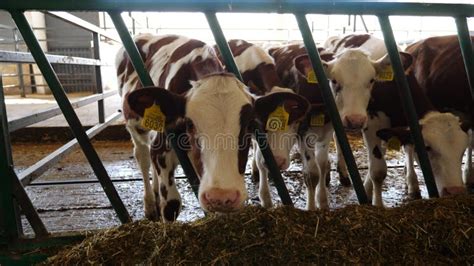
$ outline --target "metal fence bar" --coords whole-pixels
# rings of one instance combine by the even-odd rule
[[[108,33],[108,32],[101,28],[78,17],[71,14],[67,12],[57,11],[45,11],[45,13],[52,16],[62,20],[68,23],[76,26],[96,34],[101,35],[109,39],[116,41],[118,41],[116,37]]]
[[[100,60],[100,38],[99,34],[94,32],[92,35],[93,35],[93,48],[94,58],[98,60]],[[96,89],[96,93],[103,93],[103,87],[102,83],[101,70],[100,66],[95,66],[95,75]],[[99,123],[104,123],[105,119],[104,102],[103,98],[98,101],[98,113]]]
[[[93,0],[71,1],[43,0],[41,1],[35,0],[4,0],[0,2],[0,9],[21,11],[28,10],[38,10],[61,11],[75,10],[90,11],[128,11],[193,12],[242,12],[253,13],[257,12],[272,13],[304,13],[327,14],[370,14],[428,16],[451,16],[455,15],[470,16],[474,13],[474,5],[464,4],[408,3],[378,2],[371,0],[349,1],[333,1],[326,0],[322,1],[294,0],[234,0],[230,1],[216,0],[197,1],[185,0],[135,0],[132,5],[130,1],[122,0]]]
[[[61,107],[55,107],[50,109],[49,109],[24,117],[9,121],[9,131],[13,132],[17,130],[34,124],[56,116],[62,114]],[[78,108],[87,105],[114,95],[117,93],[117,89],[112,91],[108,91],[102,94],[97,94],[85,97],[76,101],[70,103],[73,108]]]
[[[224,59],[224,63],[228,71],[234,74],[239,80],[243,82],[243,79],[239,70],[235,62],[231,51],[222,30],[218,21],[215,13],[210,13],[208,11],[205,15],[213,35],[215,40],[223,59]]]
[[[456,27],[457,25],[458,37],[459,41],[466,71],[467,76],[469,85],[471,90],[471,96],[474,102],[474,53],[472,44],[472,40],[470,35],[466,17],[455,17]]]
[[[97,66],[103,64],[99,60],[87,58],[67,56],[55,55],[49,54],[45,54],[48,60],[52,64],[63,64],[82,65],[86,65]],[[0,51],[0,63],[35,63],[33,56],[29,53],[23,52]]]
[[[377,15],[383,34],[385,43],[391,62],[395,74],[395,78],[402,102],[402,106],[405,111],[410,129],[411,135],[415,143],[415,147],[428,191],[429,197],[439,197],[439,195],[432,171],[431,166],[425,147],[423,138],[421,133],[421,129],[418,120],[411,93],[401,62],[391,26],[388,16],[382,15]]]
[[[272,179],[280,197],[284,205],[293,205],[292,201],[280,172],[279,168],[278,168],[271,150],[267,142],[266,136],[261,125],[256,123],[255,128],[256,126],[255,134],[258,144],[266,163],[269,171],[270,177]],[[231,51],[226,40],[215,13],[205,13],[209,25],[217,45],[223,58],[228,71],[232,72],[239,80],[243,81],[242,77],[235,62]]]
[[[136,46],[128,31],[126,26],[119,12],[108,12],[117,30],[126,50],[143,86],[153,86],[154,84],[145,67],[144,63]],[[191,162],[188,157],[185,151],[181,150],[178,144],[178,135],[180,132],[169,131],[167,134],[171,144],[190,183],[193,189],[193,192],[197,195],[199,185],[199,179],[195,172]]]
[[[129,214],[111,181],[105,168],[87,136],[83,130],[82,126],[63,89],[61,84],[58,79],[35,37],[33,32],[26,19],[23,12],[15,11],[11,11],[10,13],[30,50],[37,64],[40,68],[54,96],[75,136],[90,164],[94,172],[99,179],[104,190],[119,218],[122,223],[130,222],[131,218]]]
[[[35,237],[45,237],[49,234],[43,222],[39,216],[30,199],[24,188],[20,182],[13,169],[12,168],[10,174],[14,178],[12,179],[13,183],[13,192],[15,199],[17,203],[20,207],[22,212],[26,217],[32,228],[35,233]],[[21,219],[19,221],[21,224]]]
[[[342,124],[332,93],[321,62],[321,59],[315,45],[308,23],[304,14],[295,14],[296,19],[301,32],[306,49],[310,58],[311,64],[319,81],[325,106],[328,110],[330,118],[332,122],[337,139],[341,148],[342,153],[345,159],[356,195],[360,204],[367,204],[368,200],[360,175],[345,133]]]
[[[0,174],[1,181],[0,190],[0,243],[6,244],[10,242],[14,239],[18,238],[18,226],[14,207],[13,192],[13,178],[17,178],[11,173],[14,173],[13,168],[13,162],[11,156],[11,151],[10,142],[6,112],[6,107],[4,101],[4,96],[1,75],[0,77]]]
[[[47,171],[49,167],[57,162],[74,149],[78,144],[77,139],[73,139],[31,166],[24,170],[19,173],[18,176],[23,186],[27,186],[36,179],[42,174]],[[107,118],[105,122],[97,125],[93,127],[86,131],[87,136],[91,139],[98,134],[114,121],[121,117],[121,112],[116,112]]]

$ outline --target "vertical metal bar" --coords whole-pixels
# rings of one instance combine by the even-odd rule
[[[196,198],[199,198],[199,189],[200,181],[189,158],[185,152],[180,149],[179,143],[184,143],[179,140],[180,136],[184,136],[185,132],[177,132],[173,130],[167,131],[167,137],[170,142],[172,147],[175,151],[179,150],[181,152],[176,152],[177,156],[189,182],[194,194],[195,194]],[[185,170],[189,168],[191,170]]]
[[[471,90],[471,96],[474,102],[474,54],[471,37],[469,31],[467,22],[466,17],[455,17],[456,27],[457,25],[458,36],[465,67],[469,85]]]
[[[243,79],[234,60],[232,53],[229,47],[222,30],[218,21],[215,13],[205,13],[205,15],[213,35],[221,54],[228,71],[234,74],[239,80],[243,81]]]
[[[0,226],[0,243],[8,243],[18,238],[18,226],[15,213],[13,197],[13,181],[14,176],[11,176],[13,166],[12,161],[10,142],[6,109],[3,89],[2,78],[0,75],[0,174]]]
[[[93,38],[93,48],[94,58],[100,60],[100,35],[96,32],[92,32]],[[103,93],[103,89],[101,73],[101,66],[99,65],[94,67],[95,69],[96,93]],[[104,100],[105,99],[102,99],[98,101],[98,111],[99,123],[104,123],[105,121]]]
[[[51,65],[48,61],[23,13],[24,12],[10,11],[10,13],[21,33],[34,58],[49,86],[70,127],[79,143],[94,172],[101,184],[108,198],[122,223],[130,222],[131,218],[108,175],[108,174],[85,132],[64,91],[62,86]]]
[[[23,77],[23,72],[22,65],[23,64],[19,63],[17,65],[18,81],[19,79],[20,95],[23,99],[24,98],[26,97],[25,88]],[[13,29],[12,31],[13,35],[15,50],[16,51],[18,52],[19,51],[19,47],[18,43],[19,41],[17,34],[16,29]]]
[[[38,214],[27,194],[25,190],[13,169],[14,168],[10,168],[10,176],[12,176],[13,186],[13,194],[15,198],[16,203],[20,206],[22,212],[26,217],[35,233],[36,237],[43,237],[49,234],[44,224]],[[17,221],[21,224],[21,218]]]
[[[394,72],[395,78],[402,102],[403,108],[408,117],[408,123],[411,130],[410,131],[415,143],[415,149],[417,153],[429,195],[431,198],[439,196],[435,181],[433,175],[429,159],[426,152],[424,142],[419,125],[415,107],[414,107],[410,89],[402,66],[392,29],[388,16],[384,15],[377,15],[382,30],[385,42],[390,58]]]
[[[295,14],[296,19],[303,38],[306,49],[310,58],[311,63],[321,87],[323,99],[326,107],[328,110],[335,132],[337,139],[339,143],[349,171],[353,186],[360,204],[368,204],[368,199],[362,182],[350,147],[345,133],[342,124],[328,81],[324,72],[323,66],[312,36],[309,30],[308,24],[304,14]]]
[[[275,186],[284,205],[293,205],[280,171],[275,161],[270,148],[266,143],[266,135],[262,133],[264,131],[260,129],[260,132],[256,131],[256,135],[258,144],[269,170],[270,177],[274,182]],[[242,77],[235,62],[231,51],[226,40],[215,13],[205,13],[207,20],[224,61],[228,71],[232,72],[236,77],[243,81]]]
[[[368,28],[365,22],[365,20],[363,16],[364,15],[360,15],[360,18],[363,25],[364,29],[366,33],[370,33],[369,32]]]
[[[254,132],[256,140],[258,144],[263,156],[264,156],[265,162],[270,172],[270,176],[272,179],[282,202],[285,205],[293,206],[293,203],[280,172],[278,167],[274,159],[273,154],[268,144],[266,134],[262,128],[262,126],[257,124]]]
[[[127,52],[143,86],[154,86],[153,80],[152,80],[145,67],[144,63],[136,46],[128,31],[126,26],[119,12],[108,11],[109,14],[113,22]],[[174,150],[179,160],[185,174],[191,185],[196,196],[199,186],[199,180],[189,159],[185,151],[180,148],[177,141],[179,136],[176,132],[170,131],[167,134]]]
[[[143,87],[150,86],[154,86],[154,83],[147,71],[144,64],[139,52],[133,40],[130,35],[124,22],[121,16],[120,12],[114,11],[109,11],[108,13],[112,20],[126,50],[130,58],[136,72]]]

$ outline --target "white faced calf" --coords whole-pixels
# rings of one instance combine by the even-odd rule
[[[135,40],[152,78],[159,87],[141,88],[135,71],[123,50],[118,55],[117,70],[124,98],[124,115],[135,146],[134,153],[143,174],[145,190],[145,215],[152,220],[162,216],[167,222],[176,219],[181,207],[181,200],[174,181],[173,174],[178,161],[163,133],[163,125],[176,128],[180,140],[188,154],[201,180],[199,191],[199,201],[204,210],[222,212],[235,211],[243,205],[247,195],[243,176],[250,144],[249,125],[254,116],[252,99],[246,91],[246,86],[230,74],[223,74],[223,69],[214,52],[213,48],[199,41],[175,35],[158,36],[140,35]],[[159,106],[161,114],[155,115],[152,119],[158,128],[150,153],[150,130],[142,124],[144,114],[151,106]],[[153,189],[149,184],[150,155],[154,167]]]

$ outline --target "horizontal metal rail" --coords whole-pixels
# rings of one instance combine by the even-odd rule
[[[34,124],[56,116],[62,114],[61,108],[57,107],[49,109],[24,117],[9,121],[9,131],[13,132],[17,130]],[[107,98],[116,94],[119,90],[111,90],[113,91],[108,91],[102,94],[96,94],[89,96],[83,98],[76,101],[71,102],[71,106],[74,108],[78,108]]]
[[[53,164],[57,162],[76,147],[78,144],[77,139],[73,139],[44,158],[28,168],[19,173],[18,176],[23,186],[27,186],[28,185],[46,171]],[[87,137],[92,138],[99,133],[114,121],[121,117],[121,112],[117,112],[106,118],[105,122],[101,124],[98,124],[86,131]]]
[[[28,185],[29,187],[34,186],[41,186],[64,185],[87,184],[94,184],[100,182],[96,179],[75,179],[71,180],[59,181],[60,180],[49,181],[33,182]],[[144,180],[141,178],[125,178],[121,179],[111,179],[111,181],[115,183],[132,182],[140,182]],[[393,169],[404,168],[404,165],[392,165],[386,167],[389,169]],[[291,170],[287,171],[283,171],[283,173],[292,174],[301,173],[301,170]],[[187,177],[183,175],[178,175],[173,178],[178,179],[187,179]],[[366,170],[369,168],[365,166],[366,167],[359,167],[358,170]],[[331,168],[330,171],[337,172],[337,168]],[[246,172],[245,175],[251,175],[251,172]]]
[[[114,41],[119,42],[118,36],[115,36],[107,32],[103,29],[78,17],[71,14],[67,12],[57,11],[45,11],[45,13],[52,16],[62,20],[66,22],[79,27],[83,29],[88,31],[97,33],[105,37]]]
[[[242,12],[253,13],[257,12],[272,13],[298,13],[335,14],[352,14],[356,15],[371,14],[398,15],[431,16],[472,16],[474,13],[474,5],[464,4],[440,4],[418,3],[395,3],[358,0],[360,1],[337,1],[281,0],[277,1],[273,0],[234,0],[230,1],[216,0],[188,1],[190,0],[136,0],[132,3],[128,0],[93,0],[71,1],[44,0],[40,1],[36,0],[4,0],[0,2],[0,9],[21,11],[30,10],[71,11],[81,10],[86,11],[146,11],[199,12]]]
[[[81,65],[85,65],[98,66],[105,65],[107,64],[102,64],[100,60],[88,58],[77,57],[46,54],[48,61],[52,64],[62,64]],[[36,63],[33,57],[30,53],[24,52],[0,51],[0,63]]]

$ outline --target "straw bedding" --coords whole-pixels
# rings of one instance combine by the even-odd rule
[[[166,224],[144,220],[124,225],[97,233],[87,238],[81,243],[63,250],[45,263],[59,265],[84,264],[245,264],[332,264],[348,263],[353,264],[379,263],[388,264],[474,264],[474,195],[451,198],[414,201],[397,208],[385,209],[368,206],[353,205],[334,210],[309,212],[289,207],[280,207],[268,210],[253,206],[231,215],[210,216],[191,223],[180,223]]]

